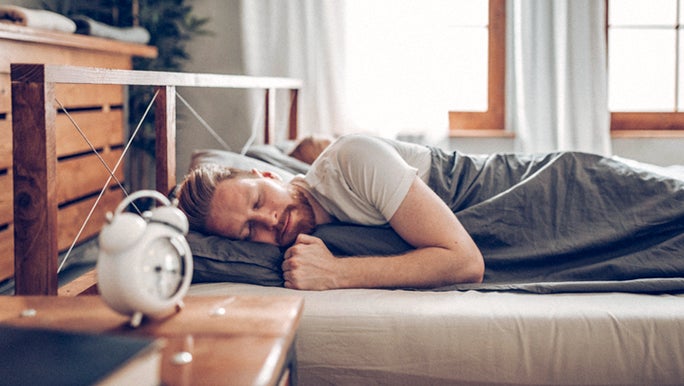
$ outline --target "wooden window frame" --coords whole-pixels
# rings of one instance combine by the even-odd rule
[[[461,111],[449,111],[449,130],[451,136],[513,136],[505,130],[505,83],[506,61],[506,0],[489,0],[488,75],[488,91],[487,110],[483,112]],[[610,112],[610,128],[612,136],[617,137],[642,136],[659,136],[684,135],[684,112]],[[608,39],[609,28],[608,17],[608,6],[609,0],[605,0],[606,22],[606,39]]]
[[[610,126],[613,136],[630,136],[644,134],[651,136],[657,136],[660,134],[666,134],[673,131],[684,130],[684,112],[611,112]],[[606,39],[607,41],[610,30],[609,17],[609,0],[605,0],[605,17]]]
[[[455,136],[482,135],[495,135],[499,136],[505,134],[505,80],[506,58],[506,0],[489,0],[489,14],[488,26],[489,30],[488,41],[488,87],[487,110],[483,112],[461,111],[449,111],[449,124],[450,134]]]

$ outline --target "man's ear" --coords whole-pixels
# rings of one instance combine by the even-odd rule
[[[275,179],[275,180],[282,181],[282,179],[279,175],[269,171],[262,171],[255,169],[251,169],[251,173],[255,174],[260,177]]]

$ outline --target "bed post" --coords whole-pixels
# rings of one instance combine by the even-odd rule
[[[176,184],[176,91],[175,86],[160,86],[155,88],[159,93],[155,102],[155,127],[156,135],[155,148],[156,170],[156,189],[163,194],[168,194]]]
[[[290,111],[289,116],[288,135],[288,139],[293,140],[297,138],[298,127],[297,117],[298,111],[297,107],[298,103],[298,89],[290,89]]]
[[[55,121],[56,111],[54,107],[55,91],[54,83],[45,81],[45,65],[11,64],[12,88],[12,110],[14,217],[15,293],[19,295],[29,294],[38,295],[57,295],[58,288],[57,271],[58,256],[57,227],[56,166],[56,138]]]
[[[265,88],[265,98],[264,121],[264,143],[271,143],[274,139],[271,134],[275,126],[275,120],[276,90],[272,88]]]

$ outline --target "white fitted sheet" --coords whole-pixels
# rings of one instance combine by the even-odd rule
[[[230,283],[213,283],[192,285],[190,295],[270,294],[303,296],[305,304],[296,344],[299,385],[428,385],[451,384],[481,385],[488,384],[684,384],[684,295],[652,295],[621,293],[535,294],[508,292],[442,292],[362,289],[315,292],[290,290],[283,288]]]

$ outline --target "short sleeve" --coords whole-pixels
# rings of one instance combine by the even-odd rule
[[[403,201],[417,173],[417,169],[409,165],[392,145],[378,138],[356,135],[350,135],[340,139],[320,159],[315,162],[307,176],[307,182],[317,193],[316,197],[330,213],[341,221],[370,225],[386,224],[392,217]]]

